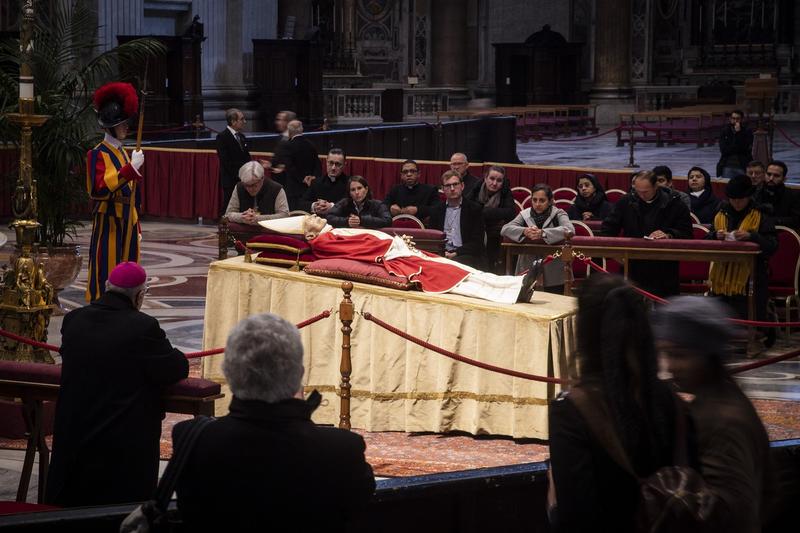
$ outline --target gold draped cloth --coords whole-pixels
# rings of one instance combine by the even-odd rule
[[[459,430],[471,433],[547,439],[547,404],[560,390],[560,386],[506,376],[464,364],[418,346],[365,320],[358,312],[364,310],[406,332],[445,349],[489,364],[538,375],[562,377],[568,374],[567,358],[574,348],[575,298],[537,292],[531,304],[502,304],[450,294],[427,294],[356,283],[351,296],[357,312],[352,325],[351,426],[371,431],[440,432]],[[340,281],[258,264],[247,264],[240,257],[212,263],[208,274],[203,349],[223,347],[229,332],[238,321],[255,313],[272,312],[296,324],[327,309],[337,310],[343,296]],[[325,400],[313,415],[317,423],[338,424],[341,345],[343,341],[337,314],[300,330],[303,342],[306,390],[319,389]],[[231,395],[222,372],[223,355],[203,358],[203,377],[222,383],[225,400],[217,401],[217,415],[225,415]]]

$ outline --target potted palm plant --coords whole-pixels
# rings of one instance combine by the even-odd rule
[[[38,185],[39,250],[46,263],[46,276],[56,289],[60,290],[74,282],[81,268],[81,255],[75,242],[76,229],[82,225],[81,218],[89,216],[85,177],[86,154],[101,138],[90,99],[94,88],[111,79],[130,79],[131,73],[125,70],[125,65],[144,64],[148,57],[164,53],[164,46],[154,39],[137,39],[100,53],[97,40],[97,16],[91,9],[89,0],[73,0],[69,2],[52,2],[37,10],[33,36],[34,47],[32,64],[35,87],[35,113],[50,117],[44,125],[35,129],[32,138],[33,173]],[[5,118],[6,113],[16,109],[18,99],[19,39],[10,38],[0,42],[0,124],[0,138],[10,143],[19,138],[19,133]]]

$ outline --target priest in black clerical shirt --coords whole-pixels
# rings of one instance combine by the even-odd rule
[[[402,214],[409,214],[423,220],[429,217],[432,209],[440,203],[437,189],[431,185],[418,183],[419,173],[418,164],[412,160],[406,160],[401,167],[401,183],[392,188],[383,201],[389,208],[392,217]]]
[[[306,191],[300,202],[300,209],[324,217],[335,203],[349,196],[348,185],[349,177],[343,171],[346,157],[343,150],[339,148],[332,148],[328,153],[326,163],[326,176],[314,180]]]

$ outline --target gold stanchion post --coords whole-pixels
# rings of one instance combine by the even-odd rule
[[[350,281],[342,283],[341,287],[344,293],[344,297],[339,307],[339,316],[342,323],[341,331],[343,335],[342,340],[342,350],[340,366],[341,379],[340,390],[340,417],[339,428],[351,430],[350,413],[350,394],[351,390],[350,377],[352,369],[350,337],[352,330],[351,325],[353,321],[354,313],[354,306],[351,299],[351,293],[354,286]]]

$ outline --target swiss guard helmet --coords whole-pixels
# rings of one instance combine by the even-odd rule
[[[93,103],[98,119],[98,124],[103,128],[112,128],[127,121],[132,119],[137,113],[139,104],[138,96],[134,88],[130,83],[120,82],[112,82],[102,86],[96,90],[93,96]]]

